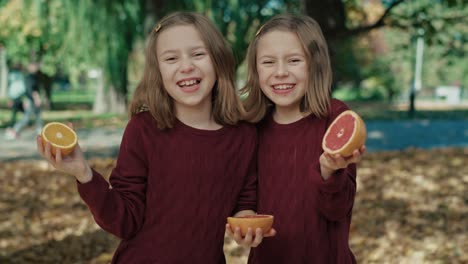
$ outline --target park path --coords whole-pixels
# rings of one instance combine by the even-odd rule
[[[401,150],[412,147],[428,149],[429,148],[456,147],[468,147],[468,120],[408,120],[400,121],[396,120],[394,121],[374,121],[366,122],[368,133],[366,144],[369,151]]]
[[[468,147],[468,120],[406,120],[400,121],[396,120],[394,121],[370,121],[366,122],[368,132],[368,136],[366,146],[369,152],[392,150],[401,150],[412,147],[417,148]],[[77,133],[80,140],[80,144],[85,151],[87,157],[116,157],[123,132],[123,128],[94,128],[90,129],[78,129]],[[25,130],[20,139],[8,141],[3,138],[4,130],[0,130],[0,162],[24,159],[35,159],[39,158],[36,149],[34,130]]]
[[[79,139],[79,143],[88,158],[99,156],[104,157],[116,157],[123,133],[123,128],[106,128],[78,129],[76,131]],[[20,138],[15,140],[5,140],[3,136],[5,131],[0,129],[0,161],[6,161],[24,159],[36,159],[41,158],[37,152],[35,131],[32,129],[28,129],[23,131]]]

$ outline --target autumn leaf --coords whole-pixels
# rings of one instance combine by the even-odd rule
[[[437,149],[429,150],[413,149],[392,152],[368,153],[358,167],[358,188],[353,213],[350,237],[350,246],[359,263],[468,263],[468,222],[468,149]],[[74,177],[56,171],[42,159],[0,163],[0,263],[81,263],[96,264],[109,263],[118,243],[118,239],[100,229],[95,223],[85,204],[81,200],[77,192]],[[249,252],[226,237],[224,249],[228,264],[246,263]],[[108,158],[90,159],[91,166],[108,178],[116,160]]]

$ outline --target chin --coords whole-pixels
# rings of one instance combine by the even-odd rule
[[[298,106],[300,103],[300,101],[286,101],[278,100],[274,101],[272,100],[275,105],[281,107],[289,107],[287,108]]]

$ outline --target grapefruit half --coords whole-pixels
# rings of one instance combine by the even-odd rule
[[[268,232],[271,228],[273,223],[274,217],[271,215],[265,215],[259,214],[257,215],[248,215],[237,217],[228,217],[227,220],[231,227],[232,228],[239,227],[241,232],[242,236],[245,236],[249,227],[252,229],[254,235],[257,228],[261,228],[264,234]]]
[[[365,143],[366,137],[366,129],[365,124],[361,117],[358,114],[351,110],[346,110],[337,117],[335,119],[328,128],[323,138],[322,147],[324,151],[333,155],[339,154],[345,157],[351,156],[354,150],[359,149]]]

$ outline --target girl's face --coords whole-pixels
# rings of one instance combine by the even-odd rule
[[[308,66],[306,54],[300,41],[296,34],[292,32],[277,30],[273,30],[262,36],[258,41],[256,63],[259,79],[260,86],[263,92],[275,105],[276,111],[291,110],[300,112],[300,103],[305,94],[306,88],[308,85]]]
[[[186,108],[211,107],[211,93],[216,80],[216,74],[208,50],[194,26],[190,25],[179,25],[167,29],[160,33],[156,43],[157,51],[157,57],[163,81],[164,88],[174,100],[174,104],[177,111]]]

